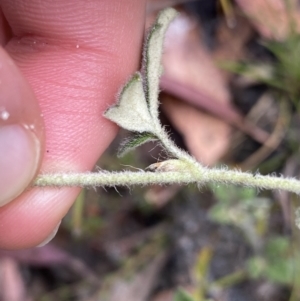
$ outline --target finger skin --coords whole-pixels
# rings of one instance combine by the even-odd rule
[[[66,1],[9,0],[0,2],[4,14],[12,29],[13,37],[5,48],[24,74],[31,85],[39,102],[44,119],[46,140],[45,151],[41,172],[87,171],[91,169],[97,160],[115,136],[117,128],[102,116],[104,110],[115,101],[115,97],[120,87],[139,66],[140,54],[144,29],[145,1],[139,0]],[[27,191],[15,200],[0,209],[0,248],[14,249],[35,246],[45,239],[67,212],[79,192],[79,188],[34,188]]]
[[[39,170],[42,160],[44,140],[44,126],[38,102],[30,86],[19,69],[11,58],[1,46],[0,48],[0,207],[10,202],[21,194],[26,186],[30,185],[35,178]]]

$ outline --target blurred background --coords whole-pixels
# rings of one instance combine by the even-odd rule
[[[99,188],[83,190],[72,209],[64,219],[54,240],[44,247],[18,251],[0,251],[0,301],[56,300],[105,301],[300,301],[300,231],[295,225],[294,213],[297,207],[298,197],[285,192],[256,190],[230,186],[214,185],[203,187],[168,186]],[[169,6],[175,7],[180,13],[167,32],[163,58],[164,74],[161,80],[161,120],[176,144],[191,154],[206,166],[223,166],[265,174],[274,173],[288,177],[298,177],[300,168],[299,142],[300,132],[300,7],[297,0],[148,0],[146,30],[153,22],[158,11]],[[152,164],[166,159],[166,155],[156,143],[149,143],[119,159],[116,155],[120,142],[130,134],[121,130],[119,135],[97,164],[95,170],[143,169]]]

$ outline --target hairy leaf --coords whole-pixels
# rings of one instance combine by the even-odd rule
[[[105,117],[116,123],[123,128],[131,131],[138,132],[153,132],[154,130],[152,119],[148,110],[141,77],[140,73],[136,72],[129,81],[123,88],[120,95],[118,104],[114,106],[109,108],[104,114]]]
[[[175,9],[169,8],[160,12],[157,19],[155,23],[150,30],[146,42],[144,49],[143,62],[143,67],[145,74],[145,93],[151,116],[158,119],[158,107],[159,79],[162,72],[161,59],[163,48],[163,44],[165,33],[171,21],[176,17],[177,13]]]
[[[124,141],[121,145],[118,151],[118,157],[122,157],[123,156],[130,151],[143,144],[148,142],[158,140],[158,138],[154,135],[151,133],[136,133],[131,137]]]

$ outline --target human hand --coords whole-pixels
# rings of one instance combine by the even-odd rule
[[[0,39],[5,50],[0,49],[0,204],[8,203],[0,208],[0,248],[12,249],[32,247],[46,240],[51,235],[71,206],[80,190],[76,188],[34,188],[26,189],[38,173],[61,172],[82,172],[90,170],[115,136],[117,127],[102,116],[103,111],[115,101],[115,96],[119,88],[139,66],[140,52],[144,30],[145,0],[109,0],[73,1],[4,0],[0,2],[3,14],[11,29],[11,34],[3,21],[0,26]]]

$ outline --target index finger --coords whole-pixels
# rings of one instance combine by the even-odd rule
[[[102,112],[115,101],[115,96],[119,88],[133,72],[139,68],[140,52],[144,28],[145,0],[129,0],[125,1],[111,0],[69,1],[8,0],[0,2],[2,10],[12,29],[13,35],[6,48],[30,83],[38,99],[44,118],[46,130],[46,146],[41,172],[89,171],[114,137],[116,132],[116,127],[102,117]],[[51,188],[40,189],[36,188],[26,192],[12,202],[0,209],[0,248],[22,248],[37,245],[52,231],[69,209],[80,189],[66,188],[58,190]]]

